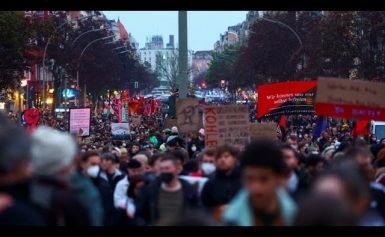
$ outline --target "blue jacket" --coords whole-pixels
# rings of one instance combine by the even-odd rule
[[[234,198],[230,203],[228,208],[225,212],[223,218],[223,222],[226,224],[238,226],[254,226],[254,218],[250,204],[249,199],[249,193],[243,188]],[[295,216],[297,212],[297,207],[295,203],[283,188],[277,189],[278,198],[284,225],[289,226],[293,224]]]

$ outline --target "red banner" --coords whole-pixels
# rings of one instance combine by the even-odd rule
[[[259,118],[266,116],[282,115],[287,114],[295,114],[314,113],[314,91],[317,85],[317,81],[294,81],[290,82],[277,83],[259,86],[258,89],[257,116]]]

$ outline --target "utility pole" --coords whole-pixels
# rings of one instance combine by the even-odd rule
[[[179,44],[179,58],[178,56],[179,62],[178,61],[179,68],[179,98],[183,99],[187,97],[188,74],[188,52],[187,31],[187,11],[179,11],[178,14],[178,24],[179,28],[178,32]]]

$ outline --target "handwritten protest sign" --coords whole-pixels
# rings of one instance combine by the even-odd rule
[[[164,128],[169,128],[170,130],[173,126],[177,126],[177,119],[166,118],[164,122]]]
[[[129,138],[129,124],[127,123],[111,123],[111,134],[113,139],[124,140]]]
[[[199,127],[199,118],[198,103],[199,105],[198,99],[192,98],[188,98],[186,99],[181,99],[177,100],[176,105],[177,124],[179,131],[183,133],[194,132],[198,131]]]
[[[218,145],[229,144],[237,146],[238,145],[242,146],[248,143],[250,139],[249,114],[248,109],[246,105],[229,105],[225,106],[206,106],[204,110],[205,138],[206,147],[214,147]]]
[[[277,124],[272,122],[270,123],[251,123],[250,126],[250,135],[252,140],[257,139],[263,138],[264,139],[277,139],[276,131],[277,129]]]
[[[142,120],[142,116],[138,115],[133,115],[131,119],[132,119],[132,123],[134,127],[139,127],[141,124]]]
[[[362,119],[385,120],[385,83],[364,81],[362,80],[354,80],[331,78],[324,78],[320,77],[318,82],[315,107],[317,115],[324,116],[331,116],[343,118],[354,118],[362,120]]]
[[[90,123],[91,109],[89,108],[83,108],[79,109],[70,109],[69,128],[69,130],[71,134],[75,134],[81,136],[89,136],[90,134]]]

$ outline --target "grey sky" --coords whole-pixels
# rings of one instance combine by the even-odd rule
[[[108,17],[106,18],[118,20],[118,16],[128,32],[132,34],[135,39],[139,42],[139,47],[141,48],[145,46],[146,38],[147,36],[156,35],[158,34],[163,36],[164,46],[168,41],[168,35],[174,34],[175,42],[176,44],[178,41],[178,11],[102,11]],[[188,48],[195,51],[202,50],[211,50],[216,40],[218,40],[220,34],[226,31],[228,26],[235,25],[245,20],[247,11],[188,11]]]

